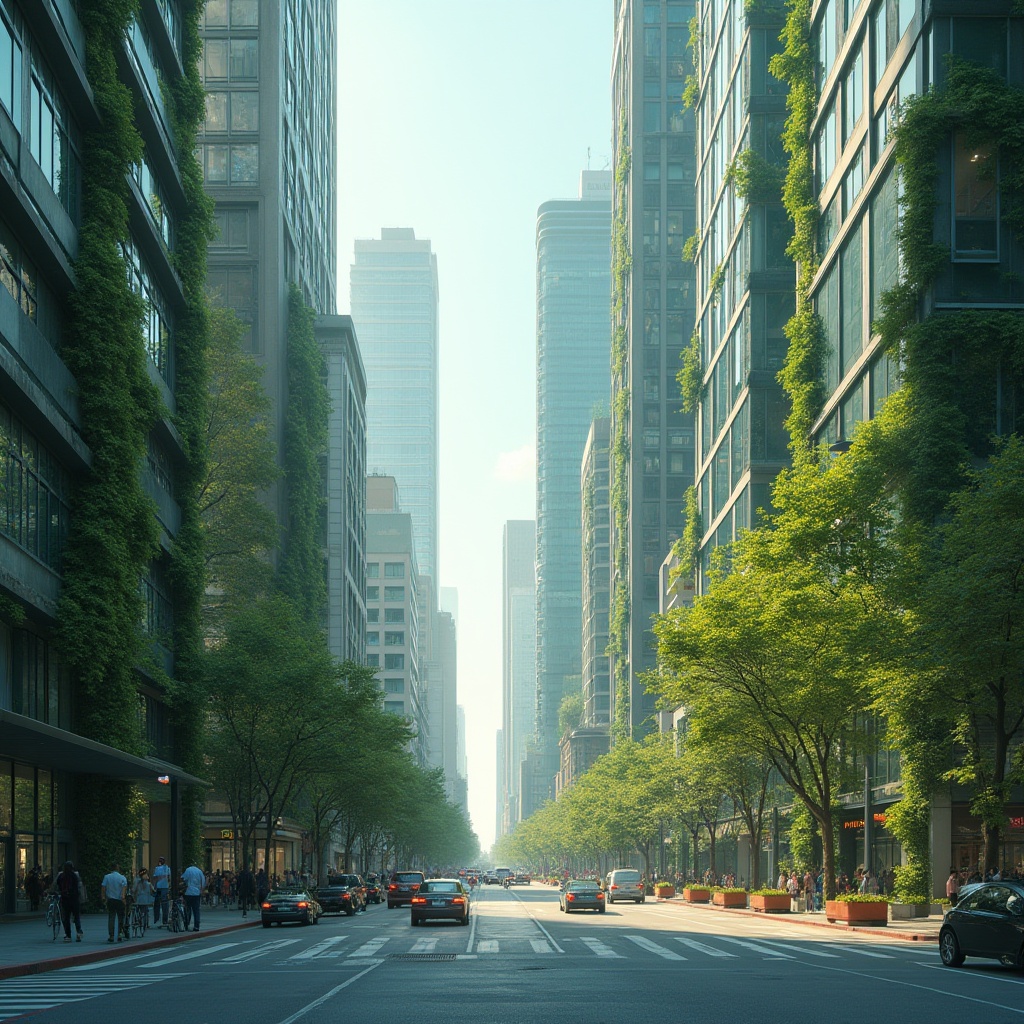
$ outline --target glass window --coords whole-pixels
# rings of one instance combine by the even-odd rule
[[[661,55],[661,33],[660,29],[652,29],[644,29],[644,47],[645,57],[653,59],[658,59]]]
[[[380,563],[378,562],[366,563],[366,569],[365,574],[367,578],[378,578],[380,574]]]
[[[254,39],[230,39],[230,77],[232,81],[247,80],[255,80],[257,76],[258,50],[258,41]]]
[[[859,224],[857,229],[852,232],[841,253],[842,355],[844,377],[863,350],[862,279],[862,259],[861,228]]]
[[[395,578],[404,578],[405,574],[405,564],[400,562],[394,563],[388,561],[385,565],[384,577]]]
[[[384,601],[405,601],[405,586],[385,586],[384,591]],[[403,621],[400,619],[397,621]]]
[[[204,43],[204,77],[207,81],[212,80],[226,80],[228,76],[228,41],[223,39],[207,39]]]
[[[207,0],[205,7],[205,22],[207,27],[215,28],[228,26],[228,0]]]
[[[836,117],[834,103],[827,110],[818,133],[816,152],[816,166],[818,178],[817,186],[819,190],[823,188],[834,170],[836,161]]]
[[[258,0],[231,0],[230,9],[231,27],[235,28],[258,27]]]
[[[66,212],[74,218],[77,212],[78,170],[77,133],[69,115],[63,98],[56,88],[50,71],[37,54],[33,52],[30,87],[29,149]]]
[[[21,113],[22,51],[14,21],[8,21],[8,12],[0,6],[0,102],[7,111],[16,125],[20,125]]]
[[[228,110],[229,94],[225,92],[207,92],[205,97],[206,107],[205,132],[226,132],[228,128]]]
[[[260,95],[254,91],[236,91],[231,93],[231,132],[245,132],[258,130],[259,109],[258,101]]]
[[[389,653],[385,655],[385,670],[404,670],[405,666],[405,655],[402,653]]]
[[[249,223],[247,210],[243,209],[220,208],[214,211],[214,221],[218,236],[210,242],[210,247],[217,249],[249,250],[248,229]]]
[[[405,623],[405,609],[400,607],[398,608],[385,608],[385,623]]]
[[[843,143],[845,144],[852,134],[864,111],[864,101],[863,58],[862,51],[858,50],[855,58],[849,68],[843,86],[844,117],[843,124]]]
[[[380,590],[379,586],[366,586],[366,601],[375,601],[379,600],[379,596]]]
[[[405,636],[404,631],[385,631],[384,640],[385,646],[403,646],[405,641]]]
[[[819,72],[819,84],[825,81],[835,61],[837,49],[836,26],[836,17],[834,0],[827,0],[822,6],[822,13],[818,28],[817,45]]]
[[[998,217],[999,213],[997,159],[995,149],[990,143],[969,145],[964,134],[959,131],[954,138],[954,254],[956,260],[996,260],[998,256]]]
[[[644,132],[656,132],[661,130],[661,102],[644,101]]]
[[[366,635],[366,642],[368,646],[379,646],[380,642],[380,636],[379,631],[368,631]]]
[[[898,269],[898,249],[892,242],[898,229],[897,210],[897,188],[896,175],[891,171],[873,198],[871,208],[872,247],[871,252],[872,265],[871,314],[874,319],[881,313],[881,295],[896,284]]]
[[[204,169],[204,180],[208,183],[228,183],[228,145],[208,144],[205,146]]]
[[[1004,18],[952,18],[952,50],[955,55],[963,59],[992,69],[1005,78],[1007,67],[1007,24]]]
[[[230,175],[232,183],[252,183],[258,181],[258,146],[254,144],[231,146],[231,162]]]

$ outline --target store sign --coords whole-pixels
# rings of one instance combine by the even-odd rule
[[[843,828],[847,830],[862,829],[864,826],[864,819],[858,819],[849,821],[843,823]],[[886,820],[886,815],[881,812],[874,812],[872,818],[874,824],[884,825]]]
[[[1009,819],[1009,827],[1013,829],[1024,829],[1024,816],[1014,816]]]
[[[230,829],[222,829],[219,837],[223,840],[232,840],[235,838],[234,834],[234,830]]]

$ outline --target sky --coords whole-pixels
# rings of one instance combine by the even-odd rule
[[[485,853],[495,838],[496,734],[501,725],[501,553],[503,524],[509,520],[535,518],[535,230],[537,207],[549,199],[576,197],[582,168],[603,169],[611,165],[610,85],[613,5],[609,0],[339,0],[338,151],[338,312],[349,312],[349,272],[355,239],[379,238],[381,227],[413,227],[417,238],[430,239],[437,257],[440,301],[440,586],[458,588],[458,702],[465,707],[470,817]]]

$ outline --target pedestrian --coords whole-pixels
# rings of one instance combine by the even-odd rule
[[[53,891],[59,894],[61,911],[65,934],[64,942],[71,943],[71,924],[73,919],[76,929],[77,941],[81,943],[83,936],[80,915],[81,904],[84,900],[82,880],[69,859],[58,874],[53,885]]]
[[[960,885],[958,872],[956,871],[955,867],[951,866],[949,876],[946,883],[946,896],[952,903],[956,903],[959,895]]]
[[[185,887],[184,895],[185,905],[185,921],[186,931],[191,926],[193,931],[198,932],[200,928],[200,908],[202,897],[206,884],[206,879],[201,869],[193,863],[183,872],[181,879]]]
[[[256,881],[247,863],[246,863],[237,877],[238,900],[242,911],[242,916],[246,917],[249,906],[255,894]]]
[[[261,867],[256,875],[256,892],[259,903],[262,903],[269,891],[269,884],[267,874],[265,868]]]
[[[117,942],[122,941],[125,921],[125,898],[128,887],[127,878],[121,873],[118,862],[112,862],[109,871],[101,881],[101,896],[108,912],[108,942],[113,943],[115,939],[115,919]]]
[[[147,869],[143,866],[139,868],[132,890],[132,897],[135,904],[142,908],[142,914],[148,927],[149,908],[154,905],[155,899],[152,884],[149,878]]]
[[[155,928],[167,927],[169,893],[171,878],[171,871],[166,862],[166,858],[162,856],[158,858],[158,865],[152,869],[152,881],[155,899],[153,910]]]
[[[38,911],[40,907],[40,902],[44,891],[43,880],[43,873],[41,865],[37,864],[27,875],[25,881],[25,887],[26,893],[30,901],[30,911]]]

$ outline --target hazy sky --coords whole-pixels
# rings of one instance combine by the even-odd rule
[[[379,237],[381,227],[412,226],[418,238],[429,238],[437,255],[440,296],[440,584],[459,589],[458,700],[466,709],[470,813],[485,852],[493,840],[495,827],[496,732],[501,723],[501,536],[505,520],[535,517],[535,224],[538,205],[552,198],[574,197],[590,148],[592,169],[611,165],[610,69],[613,13],[610,0],[339,0],[339,312],[349,311],[349,275],[354,239]]]

